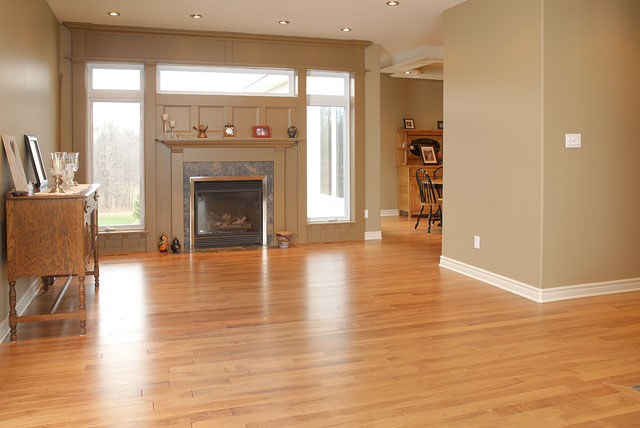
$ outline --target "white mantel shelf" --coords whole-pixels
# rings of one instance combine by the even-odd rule
[[[171,148],[197,148],[220,147],[225,147],[230,148],[234,147],[251,148],[279,148],[290,147],[300,142],[304,142],[304,139],[296,138],[237,138],[159,138],[155,140],[161,142]]]

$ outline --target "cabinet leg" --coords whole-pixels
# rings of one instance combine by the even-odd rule
[[[9,300],[10,310],[9,315],[10,337],[10,341],[13,342],[17,340],[17,322],[16,299],[16,292],[15,287],[16,281],[9,281]]]
[[[85,276],[78,276],[79,286],[79,307],[78,316],[80,324],[80,335],[82,336],[86,335],[86,317],[85,294]]]

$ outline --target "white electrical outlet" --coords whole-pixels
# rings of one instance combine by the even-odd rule
[[[367,219],[368,217],[368,210],[365,209],[364,212],[364,218]]]
[[[474,235],[474,248],[476,249],[480,249],[480,237],[476,235],[475,237]]]
[[[566,148],[581,148],[581,134],[565,134],[565,140]]]

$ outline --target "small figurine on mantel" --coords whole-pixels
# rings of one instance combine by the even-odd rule
[[[166,235],[162,235],[160,238],[159,243],[159,251],[162,253],[168,253],[169,248],[168,239]]]

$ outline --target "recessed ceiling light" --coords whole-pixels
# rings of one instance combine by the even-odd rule
[[[203,18],[203,15],[202,14],[194,13],[195,14],[191,14],[190,17],[194,19],[199,19]]]
[[[290,21],[288,20],[279,20],[278,23],[282,25],[286,25],[290,24]]]
[[[406,75],[411,74],[411,71],[404,71],[405,76]]]
[[[340,30],[343,32],[348,32],[352,31],[352,29],[347,27],[345,27]]]
[[[116,11],[110,11],[109,13],[108,11],[108,15],[114,17],[120,16],[120,13]]]
[[[386,5],[391,6],[396,6],[400,4],[400,2],[399,1],[391,0],[386,2]]]

